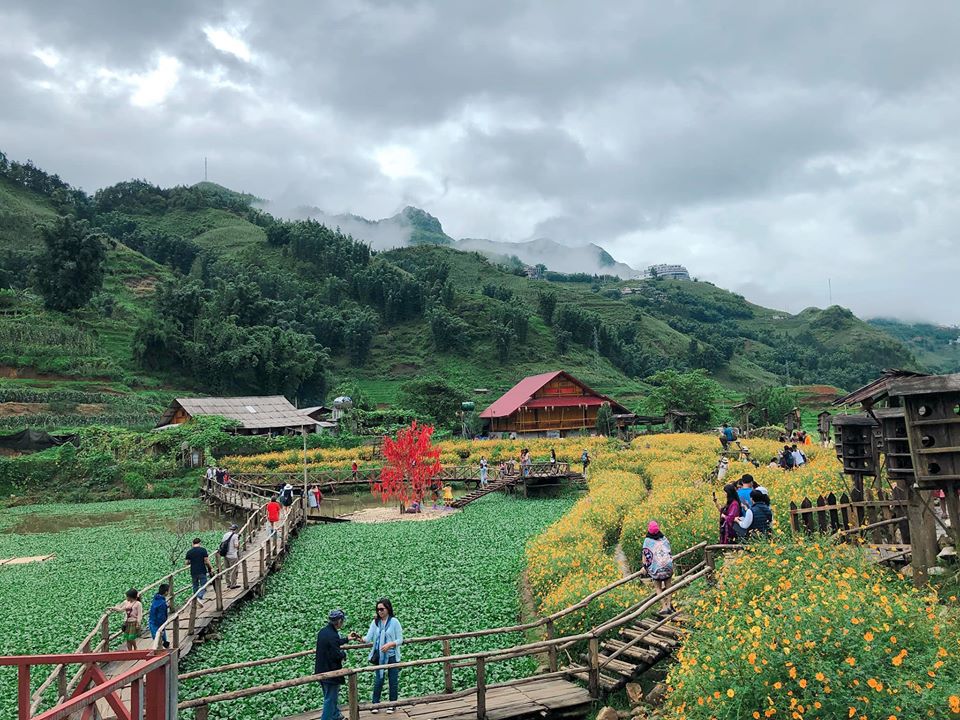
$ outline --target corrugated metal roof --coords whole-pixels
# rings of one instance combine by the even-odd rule
[[[216,415],[239,421],[245,429],[295,428],[314,425],[315,421],[296,408],[284,396],[246,396],[222,398],[213,397],[203,398],[176,398],[158,422],[158,427],[169,424],[179,406],[192,417]]]
[[[925,377],[929,374],[899,369],[886,369],[879,378],[848,394],[835,400],[831,405],[836,406],[849,405],[857,403],[864,403],[871,405],[882,400],[887,397],[889,389],[891,383],[906,378]]]
[[[562,375],[580,386],[587,392],[609,403],[614,411],[629,412],[626,408],[610,398],[593,390],[565,371],[559,370],[526,377],[505,393],[481,413],[479,417],[487,419],[509,416],[528,403],[536,392],[553,380]],[[561,403],[555,403],[558,407]]]

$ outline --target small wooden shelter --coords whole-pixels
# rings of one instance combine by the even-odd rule
[[[830,429],[832,424],[833,418],[832,414],[829,411],[825,410],[819,413],[817,417],[817,424],[820,443],[824,445],[828,444]]]
[[[512,433],[529,436],[553,436],[558,437],[588,433],[595,429],[598,409],[605,404],[609,404],[614,415],[629,415],[630,411],[615,400],[595,391],[568,373],[562,370],[526,377],[486,408],[479,416],[489,423],[488,429],[490,433]]]
[[[675,409],[668,409],[664,415],[665,421],[670,427],[672,432],[678,433],[689,432],[692,421],[697,413]]]
[[[738,411],[740,422],[739,424],[744,436],[748,436],[750,429],[750,415],[752,410],[756,407],[754,403],[750,401],[745,401],[732,406],[732,410]]]
[[[245,435],[298,433],[306,429],[307,433],[315,431],[318,421],[302,410],[297,409],[284,396],[248,396],[220,398],[178,398],[173,400],[156,425],[158,430],[184,423],[195,417],[208,416],[219,416],[238,421],[241,425],[233,432]]]

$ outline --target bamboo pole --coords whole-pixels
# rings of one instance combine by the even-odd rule
[[[592,698],[598,698],[600,694],[600,677],[599,654],[599,639],[595,637],[591,637],[588,643],[588,677],[589,693]]]
[[[549,668],[551,672],[556,672],[558,667],[557,649],[555,645],[551,645],[548,649],[548,658]],[[546,624],[546,636],[548,640],[552,640],[556,638],[555,631],[555,626],[553,620],[548,620]]]

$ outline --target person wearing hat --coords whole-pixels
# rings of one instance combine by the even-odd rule
[[[280,494],[281,499],[281,503],[286,507],[291,507],[293,500],[293,487],[290,483],[286,483],[283,487]]]
[[[341,646],[352,640],[359,640],[360,636],[354,632],[345,637],[339,632],[346,622],[346,615],[342,609],[333,609],[328,616],[328,624],[317,634],[314,674],[330,672],[342,669],[346,653]],[[321,680],[321,686],[324,699],[321,720],[339,720],[343,717],[339,707],[339,690],[344,681],[344,677],[336,677],[328,680]]]
[[[237,523],[230,524],[229,530],[223,536],[218,552],[223,559],[226,572],[227,587],[234,590],[240,586],[236,584],[239,565],[239,536],[238,532],[239,528]]]
[[[669,541],[662,533],[656,521],[649,521],[647,533],[642,546],[642,556],[643,566],[658,592],[664,592],[670,585],[674,569],[671,547]],[[675,612],[669,596],[665,595],[661,601],[661,609],[658,615],[665,616]]]

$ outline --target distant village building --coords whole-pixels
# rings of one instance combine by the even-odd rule
[[[561,437],[572,435],[588,434],[595,430],[597,412],[602,405],[609,404],[616,420],[616,415],[630,415],[630,411],[618,402],[593,390],[565,371],[553,371],[547,373],[526,377],[505,393],[482,412],[479,416],[488,422],[488,431],[493,435],[503,435]]]
[[[647,280],[657,278],[680,280],[691,280],[688,270],[684,266],[676,264],[656,264],[648,267],[641,272],[640,279]]]
[[[242,425],[233,432],[245,435],[299,433],[305,428],[307,432],[316,432],[323,429],[337,426],[323,419],[328,408],[320,407],[297,409],[284,396],[255,396],[251,397],[201,398],[178,398],[173,400],[158,422],[156,428],[162,429],[174,426],[202,416],[220,416],[237,421]]]

